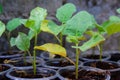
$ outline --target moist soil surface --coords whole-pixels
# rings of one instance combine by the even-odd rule
[[[16,77],[23,78],[40,78],[49,77],[53,75],[51,72],[51,74],[49,73],[50,74],[42,73],[36,73],[36,75],[33,75],[35,74],[31,71],[32,72],[19,71],[16,70],[16,71],[11,72],[10,74]]]
[[[10,69],[9,68],[8,66],[0,65],[0,72]]]
[[[110,60],[112,61],[116,61],[120,60],[120,53],[113,53],[115,54],[111,54],[111,56]]]
[[[19,62],[12,62],[8,63],[11,64],[17,67],[19,67],[30,66],[33,64],[31,63],[30,63],[22,61],[17,61]]]
[[[115,69],[120,67],[119,65],[110,63],[109,62],[105,62],[97,61],[98,62],[94,62],[86,63],[85,66],[89,66],[99,68],[105,70]]]
[[[8,68],[10,67],[6,66],[0,65],[0,72],[10,69]],[[0,75],[0,80],[10,80],[8,78],[3,75]]]
[[[105,74],[107,73],[101,72],[87,71],[85,70],[79,70],[79,74],[78,72],[79,76],[78,79],[75,79],[75,72],[73,71],[68,71],[66,70],[62,73],[61,73],[63,77],[64,77],[68,80],[105,80],[105,76],[106,78]]]
[[[83,58],[92,59],[99,59],[101,57],[98,55],[88,55]],[[104,56],[102,56],[102,59],[107,58]]]
[[[60,60],[56,61],[57,60],[49,62],[46,64],[50,66],[61,67],[69,66],[73,65],[73,64],[66,60],[62,60],[58,61]]]

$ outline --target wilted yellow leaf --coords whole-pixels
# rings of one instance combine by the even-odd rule
[[[43,50],[43,51],[47,51],[51,54],[55,54],[65,57],[67,56],[65,48],[57,44],[50,43],[46,43],[46,44],[39,46],[35,46],[34,49]]]

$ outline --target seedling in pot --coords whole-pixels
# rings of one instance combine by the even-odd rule
[[[78,46],[80,42],[80,41],[84,41],[85,35],[84,37],[85,32],[89,31],[87,30],[91,30],[93,29],[95,25],[95,21],[92,15],[85,11],[81,11],[79,12],[75,15],[69,20],[67,21],[66,26],[64,30],[63,34],[67,35],[67,41],[75,44],[76,45],[72,47],[76,48],[76,62],[75,66],[76,70],[75,73],[76,71],[76,79],[78,79],[78,68],[79,54],[80,56],[79,48],[81,51],[85,51],[90,48],[95,46],[102,41],[106,40],[98,33],[94,33],[94,34],[91,38],[91,39],[86,42],[81,46]]]
[[[65,27],[66,22],[71,18],[73,14],[76,10],[75,6],[71,3],[68,3],[64,5],[57,9],[56,13],[56,17],[61,24],[59,25],[58,25],[54,22],[51,20],[44,20],[41,25],[41,29],[43,32],[47,32],[55,36],[55,37],[58,41],[61,46],[65,47],[65,38],[64,37],[66,36],[63,35],[63,31]],[[57,55],[52,55],[49,56],[53,58],[53,56],[55,57]]]
[[[63,25],[65,26],[62,33],[63,35],[67,35],[67,40],[75,44],[76,46],[75,45],[76,51],[76,61],[75,65],[76,69],[76,80],[78,77],[78,66],[79,54],[80,54],[79,51],[78,47],[79,49],[78,43],[79,45],[80,40],[82,40],[84,36],[82,35],[89,29],[95,28],[93,26],[95,22],[94,23],[94,19],[93,16],[89,14],[89,13],[85,11],[82,11],[80,12],[75,15]],[[104,38],[98,33],[96,33],[87,43],[82,46],[80,47],[82,47],[82,51],[84,51],[98,44],[99,42],[104,41]],[[66,58],[66,57],[60,54],[60,53],[64,53],[62,52],[58,52],[57,50],[59,49],[54,49],[57,47],[53,47],[57,44],[54,45],[54,44],[47,43],[49,44],[47,44],[40,46],[36,46],[33,48],[38,49],[48,51],[53,54],[58,54]],[[86,44],[88,45],[86,48]]]
[[[109,20],[108,20],[102,23],[104,24],[100,25],[96,24],[97,28],[98,28],[98,32],[102,35],[105,36],[106,35],[105,39],[106,37],[106,39],[112,35],[117,33],[120,32],[120,26],[119,28],[120,24],[120,18],[116,16],[110,16]],[[100,60],[102,60],[102,52],[103,54],[102,49],[103,42],[101,43],[100,43],[98,47],[99,47],[100,53]],[[118,8],[117,12],[120,12]]]
[[[41,25],[42,21],[46,18],[47,14],[47,10],[39,7],[37,7],[33,9],[30,13],[30,17],[27,19],[23,19],[22,22],[24,25],[26,27],[30,29],[28,35],[28,37],[30,40],[34,38],[34,46],[38,45],[37,44],[38,35],[41,31]],[[33,53],[33,64],[34,74],[36,74],[36,51],[34,48]]]

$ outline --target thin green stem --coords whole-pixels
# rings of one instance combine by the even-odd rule
[[[28,55],[31,57],[32,57],[32,56],[29,50],[27,50]]]
[[[63,42],[62,44],[63,40],[63,36],[61,32],[60,33],[60,41],[61,41],[60,45],[63,46]]]
[[[99,44],[98,47],[100,55],[99,58],[101,62],[102,60],[102,44]]]
[[[34,75],[36,75],[36,50],[34,48],[33,53],[33,65]],[[36,46],[37,42],[37,33],[35,36],[34,46]]]
[[[11,32],[9,31],[7,35],[8,44],[9,48],[10,51],[11,49],[10,42],[10,38]]]
[[[78,78],[78,71],[79,59],[79,50],[80,49],[76,48],[76,65],[75,63],[76,71],[75,69],[76,76],[75,76],[77,80]],[[78,44],[76,44],[76,47],[78,47]]]
[[[74,65],[75,65],[75,62],[70,59],[69,57],[64,57],[69,61]]]
[[[24,51],[24,56],[23,54],[24,59],[23,60],[26,65],[26,51]]]
[[[57,39],[60,44],[62,44],[61,40],[55,35],[54,35],[56,39]]]

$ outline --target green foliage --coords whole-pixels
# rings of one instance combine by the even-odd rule
[[[0,37],[2,35],[5,30],[5,24],[4,23],[0,21]]]
[[[51,20],[47,21],[49,20],[44,20],[41,25],[41,29],[42,31],[50,33],[57,36],[63,29],[64,28],[63,24],[62,26],[59,26],[52,21]]]
[[[62,6],[58,9],[57,10],[56,16],[60,22],[64,23],[70,19],[75,11],[76,11],[76,9],[74,5],[70,3],[68,3]]]
[[[21,25],[21,19],[19,18],[15,18],[11,20],[7,23],[6,27],[7,29],[7,30],[11,32],[12,31],[17,28],[17,27]]]
[[[10,39],[10,43],[11,47],[15,46],[16,44],[15,45],[16,38],[11,37],[13,38]]]
[[[90,40],[89,40],[82,45],[83,46],[76,47],[74,48],[78,48],[82,51],[85,51],[93,47],[98,45],[100,43],[106,39],[101,35],[98,33],[94,33]]]
[[[34,25],[30,26],[26,26],[26,27],[30,27],[29,28],[37,33],[39,33],[40,32],[41,22],[46,18],[47,14],[47,13],[46,9],[40,8],[41,7],[37,7],[31,11],[29,19],[34,21],[35,22]],[[29,24],[29,23],[28,22],[28,24]],[[31,24],[31,23],[30,22],[30,24]]]
[[[87,12],[86,11],[82,11],[78,13],[74,16],[68,21],[67,20],[66,26],[64,30],[64,34],[68,35],[77,36],[82,36],[84,32],[92,26],[93,26],[94,22],[93,21],[93,16]]]
[[[106,32],[110,35],[120,32],[120,18],[116,16],[111,16],[108,21],[105,21],[102,25],[102,26]]]
[[[27,35],[21,32],[19,32],[19,36],[18,34],[17,38],[11,38],[11,42],[10,40],[11,44],[11,46],[15,46],[16,45],[18,49],[22,50],[23,51],[28,51],[28,50],[30,46],[30,40]]]
[[[118,11],[117,12],[120,14],[120,8],[116,10]]]
[[[33,32],[35,31],[29,30],[28,34],[28,38],[31,40],[35,35],[37,33]]]

